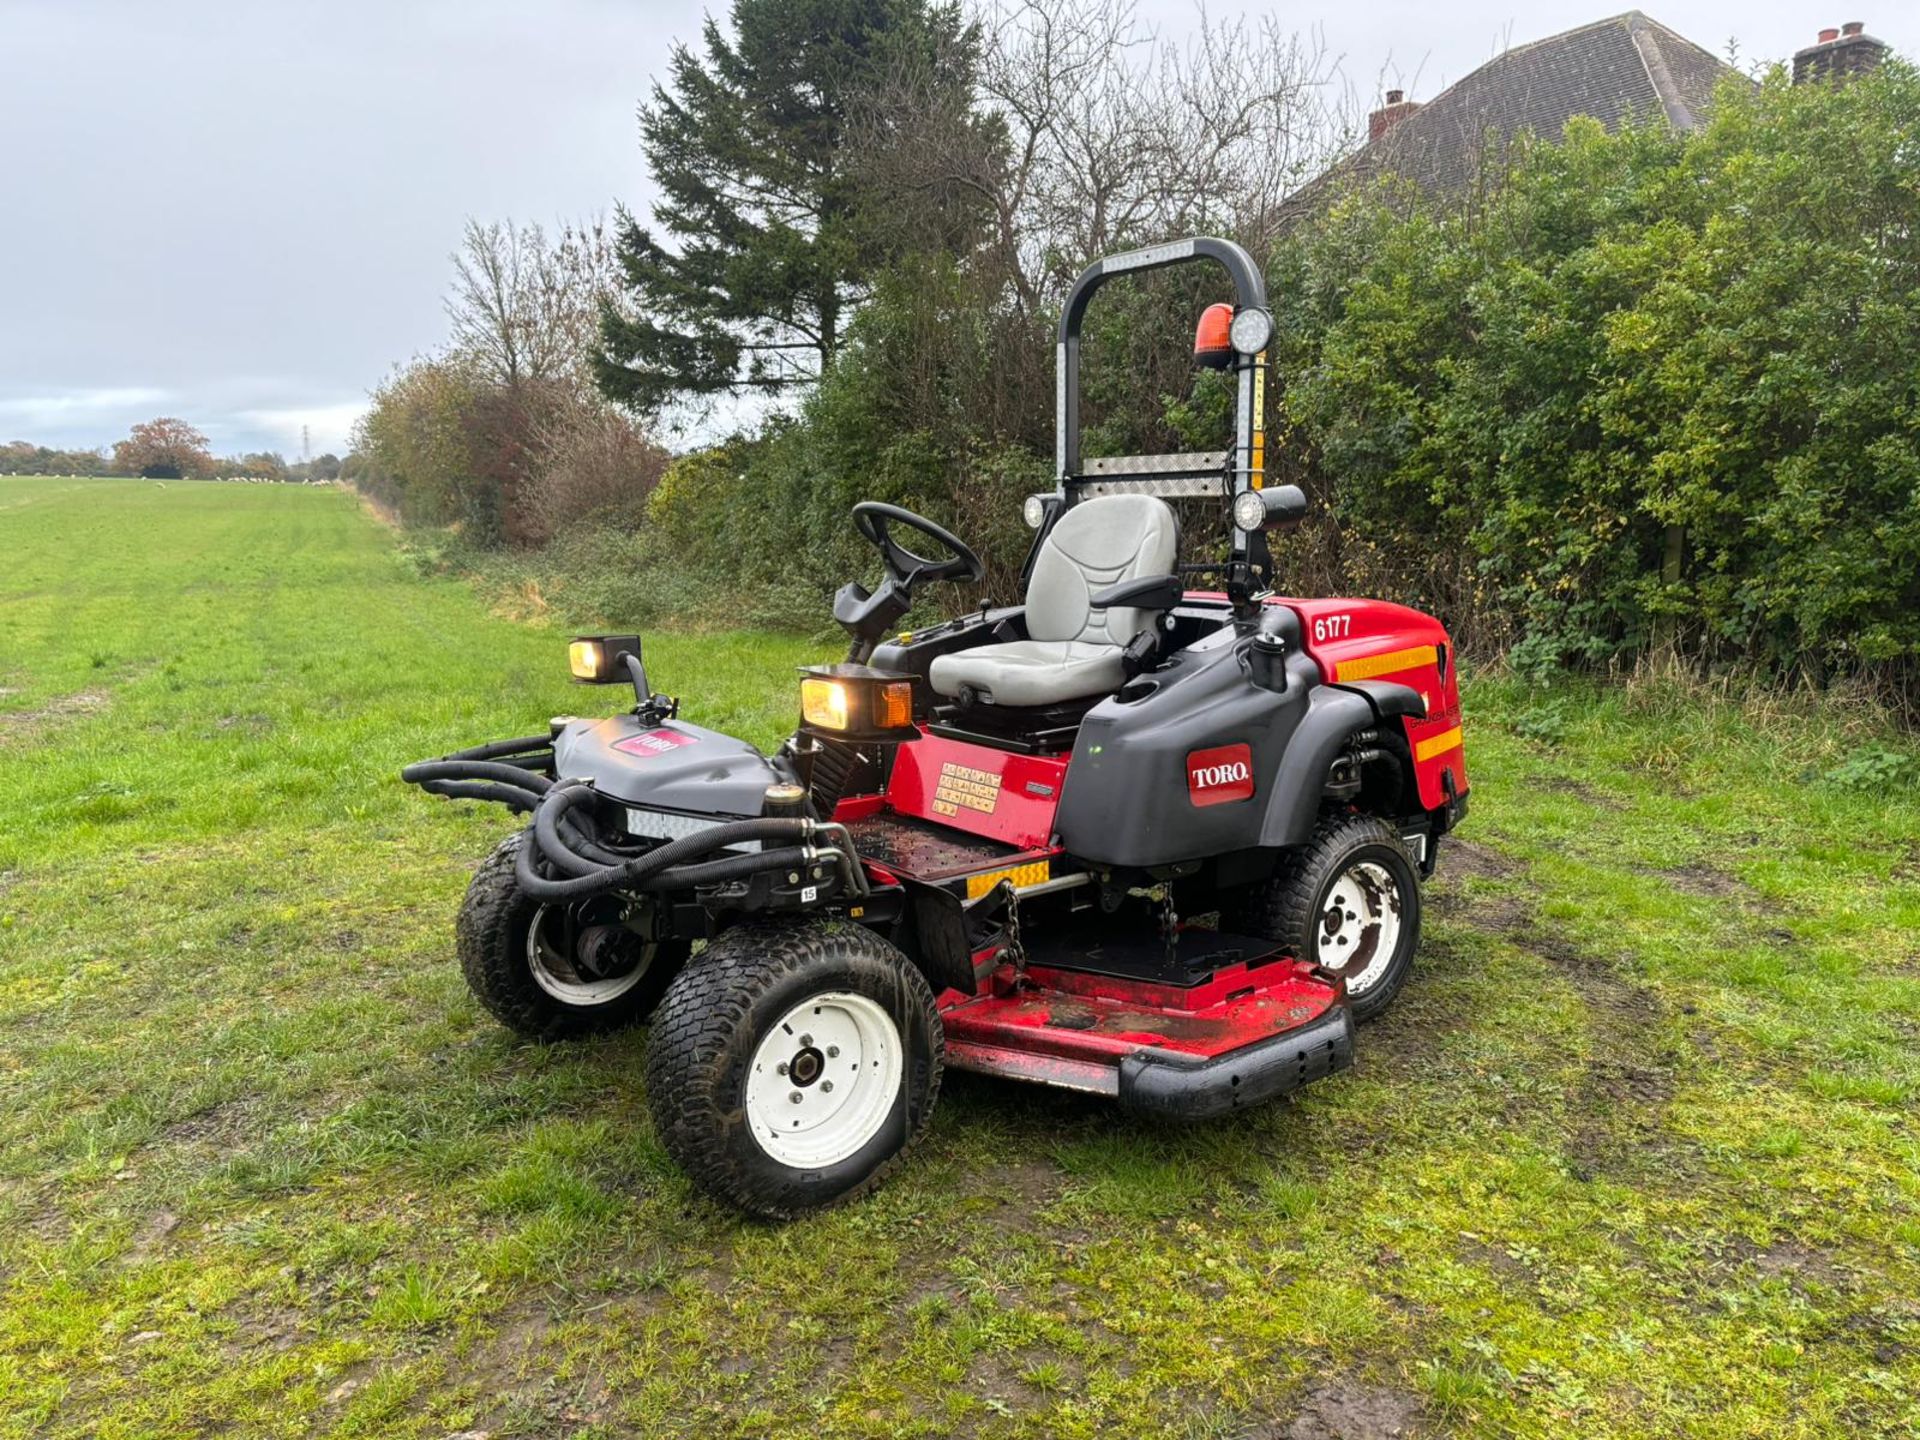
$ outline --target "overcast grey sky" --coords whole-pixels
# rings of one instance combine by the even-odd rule
[[[554,221],[648,198],[633,111],[675,40],[696,37],[702,15],[729,0],[341,0],[308,4],[189,0],[0,0],[0,438],[63,445],[106,443],[155,413],[177,414],[201,426],[221,453],[269,446],[295,456],[305,422],[316,450],[341,450],[368,388],[394,364],[441,341],[447,258],[466,216]],[[1211,2],[1211,15],[1274,12],[1286,27],[1318,32],[1362,100],[1373,99],[1382,73],[1423,100],[1501,49],[1615,13],[1615,0],[1377,0],[1365,6]],[[1744,58],[1785,58],[1823,27],[1855,19],[1909,57],[1920,52],[1920,4],[1899,0],[1844,14],[1798,0],[1651,0],[1651,16],[1717,53],[1735,36]],[[1194,24],[1194,0],[1142,0],[1141,13],[1175,38]]]

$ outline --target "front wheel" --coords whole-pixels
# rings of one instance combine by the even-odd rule
[[[1377,817],[1346,813],[1325,817],[1308,843],[1285,853],[1274,876],[1247,889],[1222,917],[1223,929],[1274,939],[1298,959],[1309,960],[1344,979],[1354,1019],[1370,1019],[1385,1010],[1408,979],[1420,933],[1421,899],[1418,875],[1395,828]]]
[[[865,1193],[893,1167],[928,1124],[937,1095],[944,1051],[942,1029],[928,983],[898,949],[851,921],[751,922],[722,933],[670,986],[652,1026],[647,1062],[649,1104],[662,1144],[704,1191],[760,1218],[784,1219]]]
[[[612,894],[550,905],[521,892],[515,874],[515,858],[526,837],[523,831],[502,843],[475,873],[456,925],[458,954],[471,992],[494,1017],[528,1039],[553,1040],[615,1029],[643,1021],[651,1014],[691,948],[686,942],[646,938],[646,918],[628,901]]]

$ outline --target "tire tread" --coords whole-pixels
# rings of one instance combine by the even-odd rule
[[[721,1069],[732,1037],[749,1022],[754,1002],[780,980],[801,970],[832,963],[850,948],[898,964],[906,1003],[920,1011],[920,1029],[929,1046],[931,1077],[920,1115],[930,1115],[938,1096],[944,1057],[944,1035],[931,990],[920,973],[883,939],[851,921],[799,923],[751,919],[729,929],[709,944],[676,980],[656,1013],[645,1065],[648,1099],[657,1134],[671,1156],[701,1189],[754,1215],[777,1221],[867,1195],[903,1162],[927,1127],[908,1118],[904,1144],[858,1183],[823,1204],[790,1204],[732,1164],[714,1137],[738,1121]]]

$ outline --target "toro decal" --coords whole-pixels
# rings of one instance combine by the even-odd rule
[[[667,728],[657,728],[637,733],[614,743],[610,748],[638,758],[646,758],[670,752],[675,749],[697,743],[698,737]]]
[[[1196,808],[1250,799],[1255,793],[1249,745],[1243,743],[1193,751],[1187,755],[1186,768],[1190,800]]]

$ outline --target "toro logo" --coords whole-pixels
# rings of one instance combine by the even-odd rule
[[[614,743],[612,749],[637,758],[647,758],[697,743],[697,737],[666,728],[657,728],[637,733]]]
[[[1191,804],[1201,807],[1249,799],[1255,792],[1249,745],[1242,743],[1189,752],[1186,762],[1187,780]]]

